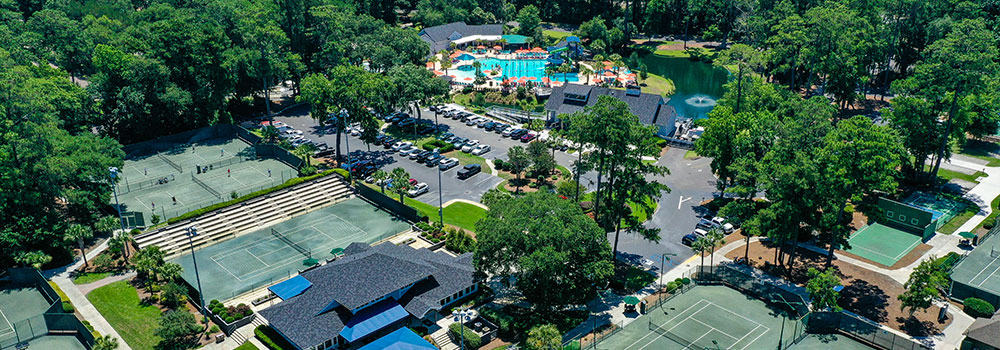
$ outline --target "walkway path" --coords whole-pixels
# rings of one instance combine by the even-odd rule
[[[977,170],[982,169],[988,176],[981,179],[980,183],[971,189],[964,197],[976,203],[980,206],[980,211],[971,218],[964,224],[956,230],[956,232],[973,231],[992,211],[990,203],[993,199],[1000,195],[1000,167],[986,167],[974,159],[961,158],[956,156],[951,158],[950,163],[959,166]]]
[[[83,260],[77,259],[73,264],[52,270],[43,271],[43,276],[49,279],[57,285],[66,295],[70,300],[78,312],[82,315],[84,320],[88,321],[96,331],[103,335],[108,335],[118,340],[119,350],[131,350],[131,348],[121,337],[117,332],[97,310],[86,297],[79,287],[70,280],[70,273],[75,271],[83,265]],[[88,261],[107,249],[107,243],[106,241],[90,251],[86,254]]]
[[[124,280],[130,279],[136,276],[136,272],[132,271],[124,274],[112,275],[103,279],[91,283],[85,284],[78,284],[77,287],[81,292],[81,293],[85,295],[89,294],[93,290],[112,283]]]

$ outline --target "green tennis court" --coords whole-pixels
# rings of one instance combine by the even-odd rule
[[[965,256],[952,270],[951,275],[953,282],[951,293],[953,297],[962,298],[975,297],[986,300],[995,306],[1000,305],[1000,237],[997,233],[1000,228],[996,227],[983,237],[976,248]]]
[[[725,286],[698,286],[677,296],[630,323],[618,332],[597,344],[598,349],[632,350],[647,349],[730,349],[736,350],[765,349],[777,349],[780,340],[785,344],[792,343],[797,329],[802,330],[801,322],[785,318],[785,309],[764,303]]]
[[[302,261],[308,258],[327,259],[332,257],[331,250],[345,247],[354,242],[373,243],[410,229],[408,223],[359,199],[351,199],[262,229],[197,250],[196,254],[205,300],[227,300],[253,289],[271,284],[292,276],[305,267]],[[184,268],[183,278],[193,286],[197,285],[192,255],[188,254],[172,260]]]
[[[877,223],[874,223],[857,231],[848,241],[851,247],[847,252],[886,266],[892,266],[921,243],[921,237],[910,233]]]
[[[29,287],[9,288],[0,290],[0,348],[16,343],[21,340],[33,338],[37,335],[47,333],[44,320],[41,316],[51,305],[39,290]]]
[[[150,154],[130,155],[125,161],[117,184],[118,198],[124,210],[144,213],[146,223],[150,222],[152,213],[164,220],[200,208],[229,199],[233,191],[242,196],[250,192],[277,185],[297,175],[296,171],[286,164],[274,159],[259,157],[249,144],[237,138],[215,138],[194,143],[176,144],[161,146],[165,151]]]

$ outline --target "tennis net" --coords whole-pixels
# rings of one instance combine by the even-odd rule
[[[311,258],[311,253],[292,241],[276,230],[272,228],[270,233],[283,242],[287,244],[308,258]]]
[[[686,349],[688,348],[695,349],[702,349],[696,346],[693,342],[688,341],[673,333],[659,326],[653,324],[651,319],[649,325],[649,330],[659,334],[681,345]]]
[[[207,191],[217,197],[218,199],[222,199],[222,198],[221,194],[206,184],[196,177],[194,173],[193,172],[191,177],[193,181],[202,187]]]
[[[210,163],[202,168],[208,168],[213,169],[217,167],[221,167],[237,163],[243,162],[247,159],[241,156],[237,156],[235,157],[231,157],[227,159],[222,160]]]
[[[166,163],[174,168],[179,172],[183,172],[182,167],[176,163],[168,159],[167,157],[160,153],[158,153],[157,156]]]
[[[162,176],[137,182],[129,182],[127,178],[123,177],[121,179],[125,181],[119,181],[118,183],[119,189],[122,184],[126,186],[125,190],[120,193],[127,193],[134,189],[137,190],[149,187],[156,185],[160,185],[175,181],[175,174],[168,174],[163,176]]]

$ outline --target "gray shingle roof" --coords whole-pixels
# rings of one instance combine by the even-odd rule
[[[431,52],[437,52],[441,50],[448,49],[452,35],[456,33],[461,37],[476,35],[503,35],[503,25],[499,24],[475,25],[468,25],[463,22],[454,22],[447,24],[425,28],[419,33],[421,38],[431,46]]]
[[[440,309],[440,300],[474,284],[471,254],[454,257],[425,250],[390,244],[381,244],[373,247],[362,243],[353,243],[345,249],[345,257],[301,274],[314,285],[300,295],[281,302],[259,313],[277,330],[301,347],[307,347],[337,336],[354,315],[349,311],[415,282],[417,282],[397,301],[412,315],[422,319],[431,309]],[[335,300],[342,305],[329,312],[319,313]]]
[[[967,329],[966,334],[968,338],[978,341],[982,343],[996,348],[1000,348],[1000,313],[999,313],[992,316],[992,318],[977,318],[971,326]]]
[[[589,85],[567,84],[565,86],[554,88],[545,106],[546,110],[553,111],[557,114],[567,114],[584,110],[585,107],[595,105],[599,96],[607,95],[614,97],[627,103],[630,107],[630,111],[639,117],[640,122],[647,125],[672,125],[677,115],[676,110],[671,106],[667,105],[667,99],[655,94],[641,93],[637,96],[627,94],[625,90],[621,90]],[[567,92],[571,94],[588,96],[586,103],[565,100],[564,96]]]

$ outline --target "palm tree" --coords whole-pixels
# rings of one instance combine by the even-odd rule
[[[443,57],[440,63],[442,69],[444,69],[446,76],[448,73],[448,69],[452,67],[452,63],[450,59],[446,56],[444,57]]]
[[[573,66],[567,63],[564,63],[558,67],[559,72],[563,73],[564,77],[564,84],[567,80],[567,74],[573,70]]]
[[[53,260],[51,256],[41,251],[30,251],[28,252],[20,252],[14,259],[16,262],[25,266],[29,266],[39,270],[46,264]]]
[[[556,67],[549,66],[545,66],[545,74],[549,79],[549,85],[551,88],[552,82],[552,78],[556,72]]]
[[[180,277],[183,272],[182,266],[176,263],[165,263],[157,269],[157,280],[164,282],[171,282],[176,280]]]
[[[264,138],[267,143],[275,143],[275,142],[279,136],[279,131],[273,125],[268,125],[261,130],[262,137]]]
[[[316,146],[311,143],[304,143],[299,146],[293,150],[293,153],[300,157],[307,162],[307,166],[311,166],[311,161],[310,156],[317,150]]]
[[[409,180],[411,177],[409,173],[404,169],[400,167],[396,167],[398,168],[393,169],[390,176],[390,181],[392,185],[391,191],[399,195],[399,202],[402,203],[404,202],[404,196],[411,187]]]
[[[585,76],[585,85],[589,85],[590,80],[589,78],[592,73],[593,75],[593,72],[589,67],[585,65],[581,65],[579,69],[579,74],[581,74]]]
[[[710,245],[710,249],[711,253],[710,258],[710,264],[712,267],[714,274],[714,253],[715,249],[722,246],[725,239],[725,235],[720,227],[715,227],[710,230],[706,236]]]
[[[118,349],[119,345],[118,340],[108,335],[103,335],[95,338],[95,342],[91,350],[114,350]]]
[[[691,247],[693,251],[699,254],[701,258],[701,267],[699,271],[699,274],[704,272],[704,254],[708,252],[712,249],[712,245],[710,241],[706,236],[702,236],[693,242]]]
[[[95,230],[102,233],[106,233],[110,235],[115,229],[120,228],[120,224],[119,219],[113,216],[110,215],[99,218],[94,225]]]
[[[84,246],[85,240],[90,238],[93,236],[93,232],[90,227],[80,224],[71,224],[67,229],[63,238],[68,241],[78,241],[80,252],[86,267],[90,266],[89,265],[85,255]]]
[[[389,178],[389,173],[383,170],[379,169],[379,170],[375,171],[372,176],[373,178],[380,187],[383,194],[385,193],[385,187],[386,183],[385,180]]]

